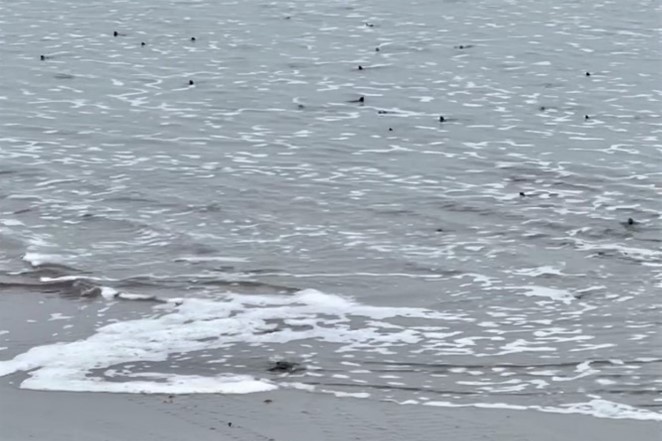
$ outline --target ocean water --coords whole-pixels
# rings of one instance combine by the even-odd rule
[[[0,5],[0,326],[0,374],[29,389],[139,393],[246,393],[283,388],[413,405],[493,407],[595,415],[599,417],[662,420],[662,140],[660,12],[657,2],[515,0],[270,2],[21,0]]]

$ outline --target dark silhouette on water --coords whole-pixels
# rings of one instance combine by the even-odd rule
[[[351,103],[364,103],[365,101],[365,97],[363,96],[361,96],[357,99],[348,101]]]
[[[272,366],[267,369],[270,372],[289,373],[298,372],[306,369],[299,364],[299,363],[287,361],[276,361]]]
[[[359,65],[358,68],[358,70],[363,70],[363,66],[361,65]]]
[[[388,131],[391,132],[394,130],[391,128],[389,128]]]
[[[145,46],[147,44],[145,42],[141,42],[141,46]]]
[[[439,122],[445,122],[446,120],[447,119],[443,116],[439,116]]]
[[[120,34],[116,31],[114,31],[113,34],[114,37],[118,37],[119,35]]]
[[[525,197],[527,195],[523,192],[519,192],[519,196],[521,197]]]
[[[196,37],[191,37],[190,40],[191,42],[195,42],[196,41]]]
[[[539,109],[541,111],[545,111],[547,110],[545,106],[540,106]]]
[[[376,52],[379,52],[380,50],[379,46],[378,48],[377,46],[375,49]]]
[[[41,61],[45,61],[46,60],[46,56],[44,55],[40,55],[40,59]]]
[[[194,85],[194,81],[193,80],[189,80],[189,85],[192,85],[190,86]]]
[[[627,224],[630,225],[634,225],[638,223],[632,218],[628,218]]]
[[[590,75],[591,77],[591,73],[587,71],[585,74],[585,76],[589,77]]]
[[[590,116],[589,115],[585,115],[584,118],[585,120],[589,120],[590,118]]]

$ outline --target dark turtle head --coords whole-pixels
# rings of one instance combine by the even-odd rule
[[[632,218],[628,218],[628,222],[627,220],[628,225],[634,225],[635,223],[634,219]]]
[[[196,37],[191,37],[190,40],[191,42],[195,42],[196,41]]]
[[[363,103],[365,102],[365,98],[366,97],[362,96],[358,99],[358,102]]]
[[[444,116],[439,116],[439,122],[445,122],[446,120]]]
[[[45,61],[43,60],[47,60],[46,59],[45,55],[40,55],[40,60]]]
[[[358,68],[358,70],[363,70],[363,66],[361,65],[359,65]]]
[[[192,86],[193,84],[194,86],[194,81],[193,80],[189,80],[189,83],[188,84]]]
[[[585,120],[589,120],[590,118],[590,116],[589,115],[585,115],[584,118]]]
[[[114,31],[113,34],[114,37],[118,37],[119,35],[120,34],[116,31]]]

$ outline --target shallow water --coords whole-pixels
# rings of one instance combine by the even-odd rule
[[[21,386],[39,389],[182,393],[237,392],[286,387],[415,404],[505,406],[613,417],[660,419],[662,274],[662,126],[658,11],[652,1],[633,7],[626,2],[459,1],[365,2],[87,2],[71,0],[0,5],[0,57],[4,74],[0,89],[0,276],[5,311],[17,311],[0,324],[0,375],[32,370]],[[268,372],[273,361],[286,359],[306,369],[290,373]]]

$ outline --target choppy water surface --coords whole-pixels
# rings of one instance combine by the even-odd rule
[[[411,404],[495,406],[584,413],[605,417],[661,420],[662,168],[659,10],[654,2],[523,1],[313,2],[152,2],[47,1],[0,4],[0,242],[0,304],[9,313],[0,329],[0,375],[21,375],[22,387],[40,389],[162,393],[245,392],[285,387]],[[282,360],[295,363],[290,370],[269,369]]]

